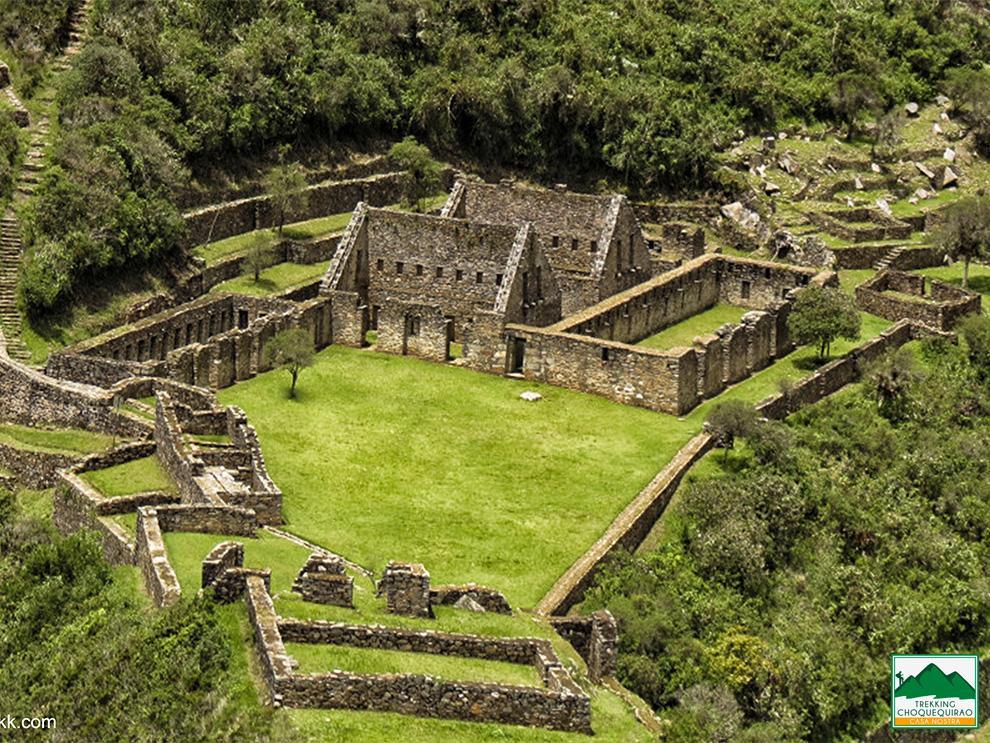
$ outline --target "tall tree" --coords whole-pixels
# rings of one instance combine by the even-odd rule
[[[405,199],[408,205],[417,211],[423,211],[425,199],[441,189],[441,164],[432,158],[429,148],[421,144],[413,137],[409,136],[392,146],[389,153],[389,158],[407,173],[408,179],[405,195]]]
[[[315,351],[311,335],[303,329],[289,329],[276,334],[265,349],[266,357],[273,366],[288,370],[292,379],[290,390],[290,397],[294,398],[296,394],[297,381],[302,370],[312,365]]]
[[[788,329],[793,339],[800,344],[818,344],[817,360],[822,361],[827,357],[832,342],[839,337],[854,341],[860,334],[861,318],[852,298],[837,288],[813,285],[801,291],[788,318]]]
[[[868,75],[858,72],[847,72],[836,77],[831,96],[831,104],[836,116],[846,126],[846,140],[852,140],[856,130],[857,121],[862,114],[876,109],[879,99],[876,81]]]
[[[285,163],[286,149],[280,151],[278,164],[269,171],[265,178],[265,188],[276,214],[277,232],[281,237],[287,215],[291,212],[303,211],[309,204],[309,194],[303,168],[299,163]]]
[[[953,260],[962,260],[964,264],[962,283],[963,288],[968,288],[970,263],[974,260],[985,258],[990,254],[990,197],[968,197],[958,201],[947,209],[944,221],[937,233],[937,242]]]
[[[723,449],[723,462],[727,460],[729,450],[734,447],[735,439],[748,437],[755,431],[757,423],[757,416],[753,406],[739,400],[732,400],[716,405],[708,415],[705,422],[705,429],[713,437],[716,447]]]

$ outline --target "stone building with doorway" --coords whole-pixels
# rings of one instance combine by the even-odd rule
[[[519,225],[528,222],[534,226],[537,244],[551,266],[561,291],[562,311],[565,316],[578,312],[608,297],[642,283],[652,277],[652,262],[638,221],[630,202],[622,195],[587,195],[558,190],[548,190],[489,184],[459,180],[455,184],[442,212],[443,216],[493,224]]]
[[[504,372],[504,324],[518,322],[539,327],[555,322],[561,318],[561,292],[532,224],[488,224],[447,217],[413,214],[359,204],[340,242],[321,287],[321,294],[332,301],[333,342],[353,346],[376,345],[379,351],[415,356],[441,362],[460,358],[465,365],[487,371]]]

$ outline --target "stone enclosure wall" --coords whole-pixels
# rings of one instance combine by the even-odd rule
[[[703,398],[718,394],[726,385],[736,383],[792,349],[785,322],[792,303],[791,292],[817,278],[814,270],[710,254],[617,295],[545,329],[516,325],[507,325],[507,370],[553,384],[604,396],[616,401],[680,415],[694,407]],[[755,309],[744,316],[740,324],[723,326],[714,334],[697,338],[690,348],[655,349],[630,345],[713,306],[719,301]]]
[[[591,734],[589,698],[573,682],[545,640],[497,639],[410,631],[379,627],[359,627],[323,622],[306,622],[279,619],[263,582],[257,577],[247,578],[247,602],[263,672],[274,702],[284,706],[383,711],[428,717],[524,725]],[[446,681],[413,674],[372,675],[338,672],[315,674],[297,674],[283,641],[329,643],[428,652],[532,663],[540,670],[546,688]]]
[[[912,320],[939,330],[947,331],[967,315],[979,313],[981,308],[981,299],[980,295],[937,280],[929,280],[924,276],[893,270],[886,270],[877,274],[866,282],[855,288],[856,305],[863,310],[890,320]]]

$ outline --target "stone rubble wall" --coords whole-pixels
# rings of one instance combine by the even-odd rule
[[[177,504],[155,508],[161,532],[192,532],[212,534],[225,534],[237,536],[254,537],[259,526],[256,514],[249,509],[223,505],[207,505]]]
[[[378,583],[377,595],[386,597],[387,610],[391,613],[417,617],[433,618],[433,613],[430,601],[430,575],[422,564],[391,561],[386,567],[383,577]]]
[[[892,245],[860,245],[831,250],[836,260],[835,265],[836,269],[845,269],[860,270],[872,268],[892,251]],[[904,251],[898,254],[891,267],[901,270],[910,270],[942,266],[945,256],[945,251],[937,246],[913,247],[904,246]]]
[[[0,442],[0,468],[9,472],[21,483],[28,488],[42,490],[56,485],[59,471],[67,468],[80,461],[83,455],[51,452],[22,448]]]
[[[236,567],[243,567],[244,559],[244,547],[241,543],[230,541],[218,543],[203,560],[201,566],[201,588],[207,588],[213,585],[225,570]]]
[[[430,601],[432,605],[454,605],[463,597],[468,597],[477,603],[487,612],[506,614],[512,614],[511,606],[503,594],[493,589],[471,583],[461,585],[445,585],[435,586],[430,589]]]

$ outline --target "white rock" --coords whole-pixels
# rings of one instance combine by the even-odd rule
[[[919,162],[915,162],[914,164],[917,170],[923,175],[932,181],[935,177],[935,173],[930,169],[923,163]]]
[[[905,105],[905,111],[911,116],[916,116],[919,112],[920,108],[918,103],[914,102],[910,102]]]
[[[846,207],[851,208],[855,207],[855,203],[851,197],[846,197]]]
[[[937,122],[933,124],[932,129],[933,134],[938,135],[942,135],[943,133],[942,127],[937,123]]]
[[[958,176],[948,165],[942,175],[941,186],[943,189],[955,186],[958,182]]]
[[[878,208],[887,216],[892,216],[892,211],[887,201],[883,198],[878,198],[875,203]]]
[[[865,189],[864,185],[859,177],[856,177],[854,183],[856,190],[863,190]]]
[[[465,594],[459,598],[457,602],[454,605],[455,608],[469,611],[477,613],[484,613],[487,611],[478,602],[468,595]]]
[[[947,112],[942,112],[940,115],[941,120],[946,121],[946,122],[950,121],[950,118]]]
[[[923,200],[931,198],[932,196],[925,188],[920,188],[915,191],[915,196],[919,199]]]
[[[919,199],[915,196],[911,196],[908,200],[910,204],[914,205],[919,203]]]
[[[528,402],[536,402],[542,399],[542,394],[532,391],[525,391],[520,394],[520,398]]]
[[[951,148],[947,148],[943,154],[943,158],[950,163],[955,162],[956,156],[956,152]]]
[[[763,184],[764,192],[768,195],[775,195],[780,193],[780,188],[778,184],[768,181]]]
[[[944,108],[950,103],[950,99],[946,96],[941,94],[936,96],[935,100],[938,105]]]
[[[788,136],[787,132],[779,132],[777,136],[779,140],[785,140],[789,137]]]
[[[874,173],[878,174],[882,172],[880,167],[879,165],[875,163],[871,163],[871,171]]]

